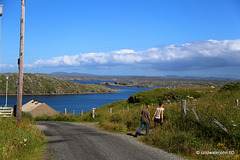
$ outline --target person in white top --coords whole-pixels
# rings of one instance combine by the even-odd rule
[[[161,102],[159,102],[159,108],[158,106],[152,118],[153,121],[154,119],[154,128],[156,131],[157,124],[159,123],[162,127],[163,119],[163,110],[164,112],[163,103]]]

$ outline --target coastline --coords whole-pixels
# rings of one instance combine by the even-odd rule
[[[115,91],[100,92],[88,92],[74,93],[54,93],[56,92],[52,93],[45,93],[33,94],[29,94],[23,93],[24,96],[33,96],[48,95],[74,95],[89,94],[103,94],[112,93],[116,93],[116,91],[114,90],[118,90],[116,89],[113,90]],[[8,93],[8,96],[15,96],[18,94],[13,94],[9,93],[11,94]],[[0,96],[6,96],[6,93],[0,93]]]

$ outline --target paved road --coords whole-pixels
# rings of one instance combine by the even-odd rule
[[[47,148],[46,155],[46,159],[59,160],[164,160],[175,159],[181,159],[175,155],[165,152],[159,149],[153,148],[142,143],[132,136],[115,134],[106,132],[94,127],[94,124],[80,123],[56,122],[50,122],[40,121],[36,123],[40,130],[43,131],[49,141]]]

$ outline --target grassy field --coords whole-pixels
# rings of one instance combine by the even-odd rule
[[[118,101],[96,109],[96,119],[91,118],[91,112],[84,113],[84,116],[76,115],[60,115],[53,117],[42,117],[37,119],[40,120],[77,121],[84,121],[91,122],[95,121],[99,122],[99,127],[109,131],[121,133],[130,133],[134,134],[136,130],[140,127],[141,110],[148,104],[152,106],[150,110],[151,116],[153,115],[159,101],[163,101],[165,103],[164,120],[164,124],[155,131],[151,130],[148,136],[141,136],[139,139],[144,142],[153,146],[189,159],[239,159],[240,149],[240,106],[236,106],[236,98],[240,99],[240,83],[229,83],[220,89],[210,88],[189,88],[167,89],[161,88],[143,92],[140,92],[131,96],[128,100]],[[181,99],[187,100],[187,115],[184,115],[181,109]],[[212,119],[215,119],[223,125],[227,130],[226,132],[214,123]],[[191,109],[194,108],[199,119],[199,123],[197,120]],[[153,124],[151,124],[149,129],[153,129]]]
[[[27,116],[23,115],[22,123],[17,128],[16,125],[16,119],[15,117],[7,118],[0,118],[0,150],[0,159],[3,160],[19,160],[34,159],[35,155],[41,156],[41,150],[44,146],[46,144],[46,140],[44,135],[34,126],[36,122]]]

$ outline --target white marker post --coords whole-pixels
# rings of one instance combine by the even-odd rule
[[[97,108],[92,108],[92,118],[95,118],[95,109]]]
[[[67,112],[67,109],[65,108],[64,113],[66,116]]]

